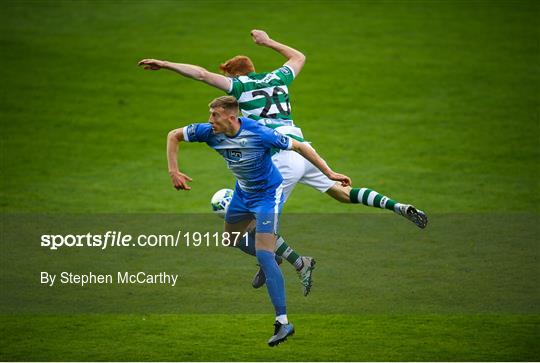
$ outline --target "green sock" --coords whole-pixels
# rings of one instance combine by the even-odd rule
[[[301,257],[298,253],[289,246],[281,236],[278,236],[276,243],[276,252],[275,250],[276,255],[280,256],[286,259],[290,263],[298,270],[302,268],[303,264]]]
[[[350,192],[350,199],[351,203],[360,203],[365,205],[374,207],[379,208],[391,210],[399,214],[399,208],[401,204],[377,192],[367,188],[353,188]]]

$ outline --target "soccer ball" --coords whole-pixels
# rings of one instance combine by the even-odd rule
[[[233,196],[233,190],[229,189],[221,189],[215,193],[211,199],[211,203],[212,211],[218,215],[219,217],[224,218],[225,215]]]

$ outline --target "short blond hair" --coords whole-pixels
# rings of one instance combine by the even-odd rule
[[[232,96],[220,96],[211,101],[208,106],[210,108],[216,108],[220,107],[226,110],[227,111],[233,112],[238,115],[238,109],[239,105],[238,102],[236,98]]]

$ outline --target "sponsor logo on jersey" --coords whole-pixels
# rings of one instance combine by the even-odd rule
[[[275,79],[278,80],[279,80],[279,77],[273,73],[268,73],[261,81],[257,80],[254,82],[261,83],[267,83]]]
[[[235,161],[239,161],[242,157],[242,152],[238,150],[228,150],[227,157],[230,160]]]

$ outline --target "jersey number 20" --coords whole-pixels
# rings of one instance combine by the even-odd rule
[[[257,90],[252,92],[252,96],[257,96],[261,95],[265,97],[266,104],[261,113],[259,117],[265,118],[269,117],[268,113],[272,105],[272,100],[278,109],[280,114],[287,116],[291,115],[290,114],[290,106],[289,99],[288,95],[286,91],[279,87],[274,87],[272,95],[262,90]],[[286,110],[284,110],[279,100],[279,94],[282,93],[286,96],[285,97]]]

